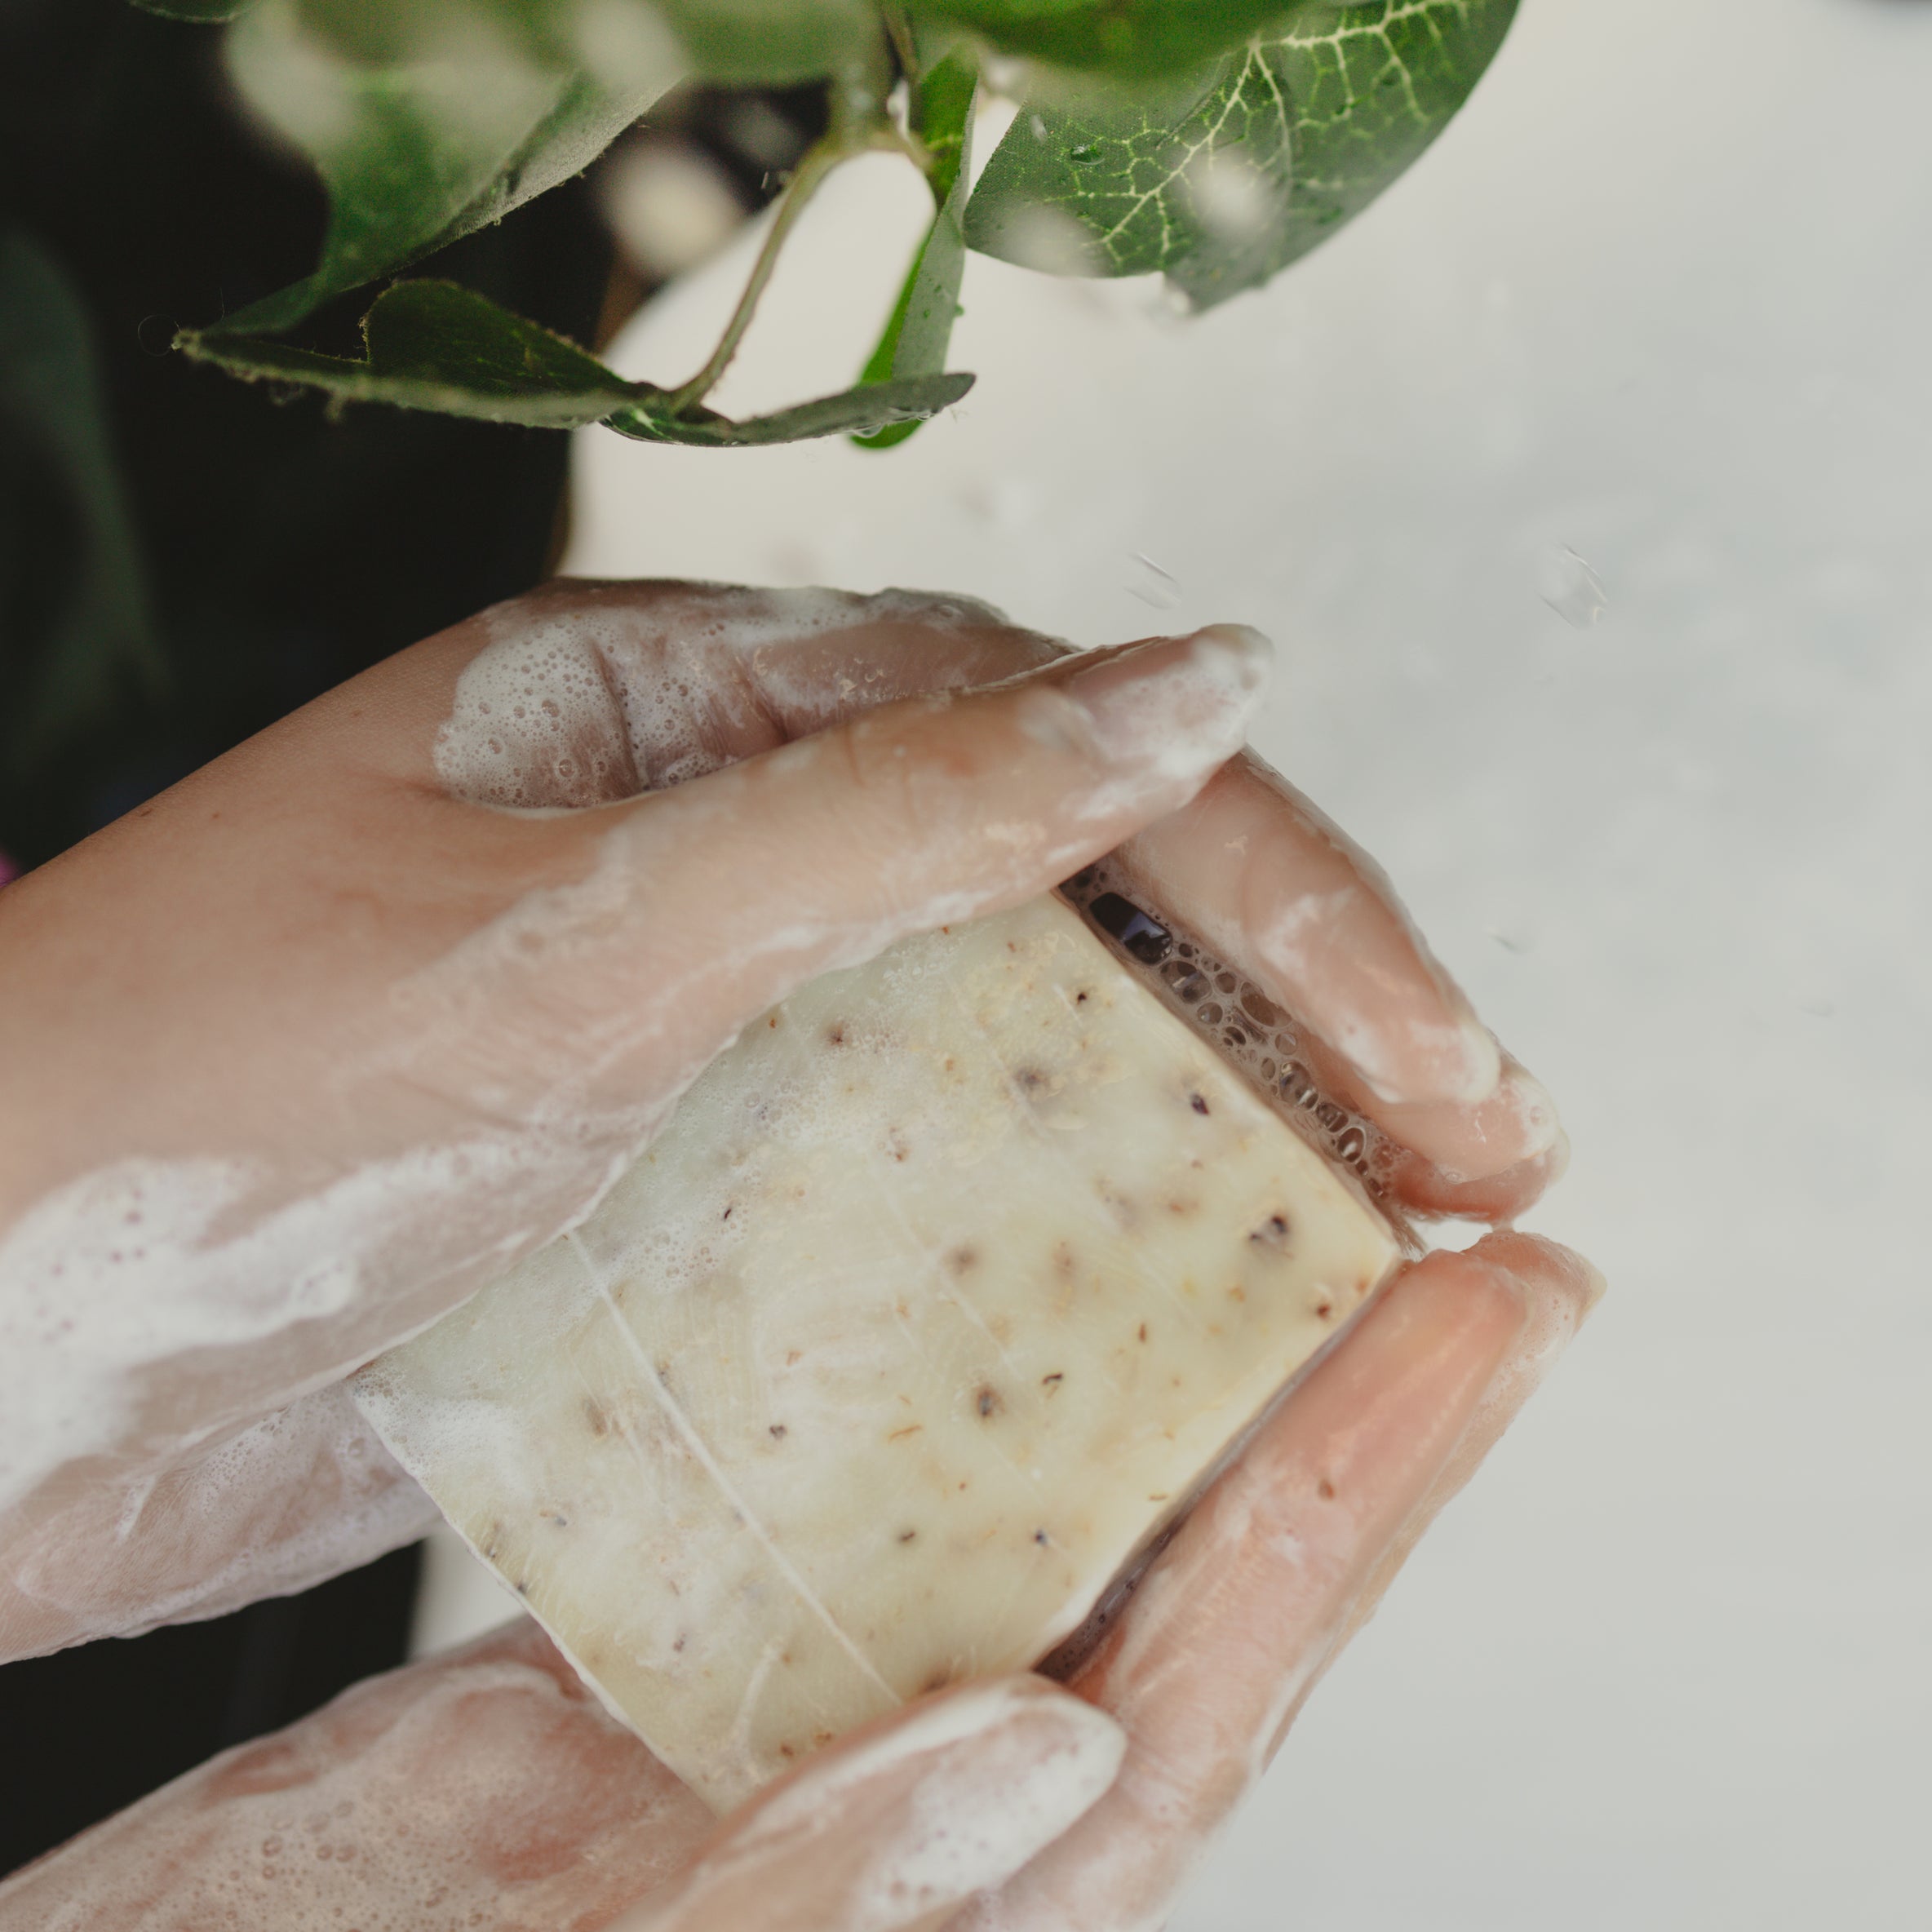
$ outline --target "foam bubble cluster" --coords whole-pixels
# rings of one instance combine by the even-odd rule
[[[779,649],[866,625],[909,621],[941,628],[999,624],[999,614],[974,600],[891,589],[870,596],[823,589],[765,590],[707,586],[668,587],[650,598],[617,601],[568,584],[534,603],[524,600],[485,616],[494,635],[460,676],[452,711],[435,745],[436,769],[453,795],[477,803],[526,809],[578,807],[609,802],[698,777],[776,742],[769,716],[773,701],[823,704],[826,683],[815,667],[794,679]]]
[[[13,1541],[13,1587],[34,1609],[0,1617],[0,1651],[17,1657],[109,1635],[135,1635],[165,1623],[221,1615],[264,1597],[299,1591],[419,1538],[438,1520],[433,1504],[390,1456],[339,1384],[304,1398],[165,1470],[94,1486]],[[112,1574],[102,1575],[102,1548],[114,1551]]]
[[[82,1178],[36,1204],[0,1241],[0,1507],[21,1510],[9,1527],[10,1573],[0,1580],[0,1654],[28,1655],[93,1636],[226,1609],[264,1591],[296,1588],[413,1535],[425,1519],[408,1486],[356,1425],[318,1408],[278,1421],[263,1414],[347,1373],[394,1335],[418,1327],[565,1219],[612,1171],[618,1154],[578,1132],[545,1133],[533,1125],[374,1161],[293,1199],[276,1199],[267,1176],[242,1162],[128,1160]],[[338,1531],[306,1518],[281,1487],[299,1466],[312,1504],[324,1470],[347,1510]],[[113,1455],[83,1491],[63,1489],[57,1473],[89,1457]]]
[[[666,1876],[709,1819],[631,1737],[602,1713],[528,1624],[453,1657],[368,1682],[291,1729],[219,1756],[0,1886],[0,1932],[556,1932],[557,1927],[599,1925]]]

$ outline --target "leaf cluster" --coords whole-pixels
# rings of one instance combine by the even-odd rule
[[[184,351],[247,379],[491,420],[563,428],[596,422],[643,440],[733,447],[849,432],[868,447],[888,447],[964,393],[973,379],[944,366],[968,250],[1059,273],[1105,277],[1161,273],[1198,308],[1263,283],[1356,214],[1416,158],[1460,107],[1502,42],[1517,0],[136,0],[174,18],[224,24],[230,70],[253,109],[308,154],[325,181],[331,211],[319,262],[304,280],[177,339]],[[819,81],[828,89],[828,132],[793,170],[740,305],[704,369],[674,386],[624,382],[583,349],[466,290],[398,272],[581,171],[671,86],[689,78],[740,86]],[[747,330],[778,253],[812,190],[842,160],[880,148],[899,152],[925,176],[934,210],[877,344],[852,389],[747,422],[731,422],[705,405]],[[286,339],[333,297],[385,281],[365,320],[363,357],[326,356]],[[968,152],[974,108],[990,70],[1021,95],[1014,123],[973,187]]]

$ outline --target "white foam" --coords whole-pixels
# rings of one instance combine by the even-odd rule
[[[109,1490],[91,1488],[16,1541],[11,1584],[37,1610],[30,1632],[0,1631],[0,1654],[25,1655],[106,1635],[135,1635],[163,1623],[219,1616],[263,1597],[297,1592],[419,1538],[438,1520],[433,1504],[392,1459],[339,1384],[297,1401],[171,1469],[134,1478]]]
[[[0,1509],[17,1504],[56,1468],[82,1457],[126,1447],[140,1409],[144,1372],[194,1353],[255,1345],[303,1324],[321,1324],[328,1360],[266,1396],[257,1389],[143,1446],[173,1453],[262,1415],[345,1373],[398,1334],[423,1326],[458,1297],[552,1234],[618,1170],[627,1151],[534,1127],[494,1132],[356,1168],[308,1194],[264,1205],[268,1177],[245,1162],[128,1160],[86,1176],[35,1204],[0,1243]]]
[[[714,586],[668,586],[649,597],[599,597],[596,586],[563,585],[534,604],[523,600],[484,614],[492,639],[460,676],[451,716],[437,735],[435,767],[453,796],[501,807],[532,809],[605,802],[681,782],[730,763],[724,741],[762,724],[770,700],[821,709],[827,697],[818,667],[791,673],[782,647],[869,624],[911,621],[940,630],[1001,625],[1000,614],[973,600],[890,589],[869,596],[823,589],[763,590]],[[860,685],[845,680],[844,696],[861,698]]]
[[[126,1424],[126,1378],[131,1369],[188,1349],[247,1340],[278,1327],[304,1308],[318,1314],[340,1307],[355,1286],[337,1267],[305,1268],[295,1283],[229,1272],[224,1277],[196,1265],[218,1218],[246,1195],[252,1176],[243,1163],[212,1159],[168,1163],[135,1159],[85,1177],[35,1205],[0,1243],[0,1509],[20,1500],[45,1473],[67,1460],[113,1446]]]
[[[852,1806],[870,1785],[883,1783],[905,1789],[899,1812],[881,1828],[859,1806],[860,1828],[875,1832],[839,1898],[813,1902],[835,1912],[844,1932],[893,1932],[1009,1878],[1094,1806],[1119,1775],[1127,1745],[1126,1733],[1101,1711],[1025,1679],[981,1685],[913,1713],[772,1795],[662,1907],[647,1903],[618,1921],[610,1932],[674,1932],[681,1924],[710,1922],[707,1905],[753,1890],[760,1877],[795,1893],[811,1881],[797,1866],[816,1857],[826,1834],[855,1829]]]
[[[919,1777],[910,1794],[906,1823],[884,1844],[847,1896],[842,1923],[853,1932],[888,1932],[1004,1882],[1064,1833],[1105,1795],[1120,1771],[1127,1743],[1126,1732],[1098,1710],[1070,1698],[1052,1701],[1018,1699],[964,1746],[934,1747],[920,1740],[925,1720],[915,1716],[872,1748],[884,1775]],[[923,1768],[919,1760],[930,1750],[937,1761]]]
[[[490,1639],[473,1655],[370,1681],[293,1728],[220,1756],[0,1885],[0,1926],[6,1932],[100,1932],[101,1927],[193,1927],[196,1932],[457,1932],[485,1925],[503,1932],[547,1932],[563,1925],[602,1924],[624,1900],[663,1875],[664,1845],[689,1841],[695,1802],[670,1788],[630,1738],[594,1709],[574,1682],[546,1667],[530,1632]]]

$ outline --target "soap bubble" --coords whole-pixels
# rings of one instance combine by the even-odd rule
[[[1550,545],[1543,552],[1538,565],[1538,591],[1542,600],[1575,629],[1593,628],[1608,615],[1609,605],[1604,587],[1591,565],[1576,551],[1565,545]]]
[[[1056,276],[1079,277],[1106,274],[1109,264],[1096,237],[1077,218],[1049,205],[1035,204],[1018,210],[1002,237],[1001,254],[1017,265]]]
[[[1186,183],[1196,215],[1207,232],[1222,242],[1240,243],[1270,232],[1282,192],[1279,188],[1241,154],[1210,149],[1186,170]]]

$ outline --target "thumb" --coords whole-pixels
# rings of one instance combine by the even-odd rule
[[[1002,1884],[1082,1816],[1112,1784],[1125,1751],[1125,1733],[1101,1712],[1038,1678],[1023,1676],[965,1686],[914,1706],[841,1742],[737,1813],[679,1879],[614,1922],[606,1932],[897,1932],[938,1925],[975,1893]]]

